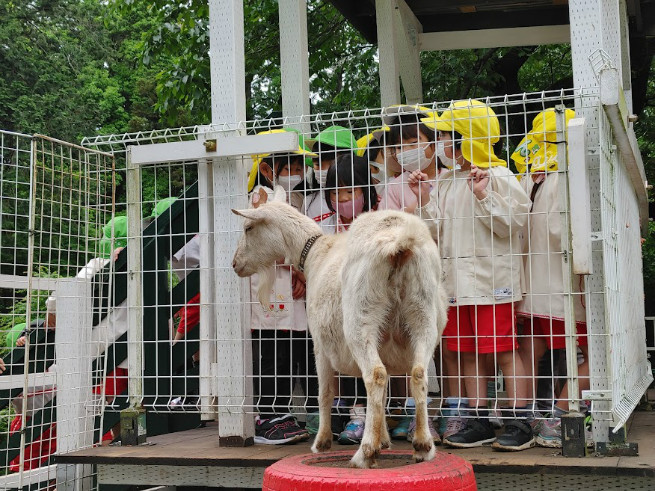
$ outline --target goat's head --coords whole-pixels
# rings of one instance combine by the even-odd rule
[[[284,258],[285,252],[285,241],[280,227],[275,225],[270,203],[256,209],[232,210],[232,212],[244,218],[243,232],[234,255],[232,266],[239,277],[247,277],[257,273],[262,273],[273,265],[276,261]]]

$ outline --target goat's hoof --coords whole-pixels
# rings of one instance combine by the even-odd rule
[[[430,449],[434,447],[434,444],[432,440],[428,441],[420,441],[414,440],[412,443],[413,447],[415,451],[421,453],[425,453],[429,451]]]
[[[320,439],[317,437],[314,443],[311,448],[312,452],[315,453],[322,452],[326,451],[330,449],[332,444],[332,439]]]
[[[415,462],[418,463],[425,461],[430,461],[434,459],[436,454],[436,449],[434,445],[430,445],[432,446],[426,451],[421,451],[415,450],[413,457]]]
[[[367,459],[376,459],[379,455],[381,450],[379,446],[376,446],[372,444],[362,443],[360,449],[363,453],[364,457]]]
[[[349,467],[354,468],[361,468],[363,469],[368,467],[367,460],[364,456],[362,449],[360,448],[355,454],[352,458],[349,463]]]
[[[389,440],[383,440],[382,439],[381,444],[382,449],[389,449],[391,446],[391,441]]]

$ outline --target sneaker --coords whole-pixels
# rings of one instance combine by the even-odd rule
[[[255,433],[254,442],[260,444],[275,445],[298,442],[309,439],[309,434],[306,430],[299,427],[295,418],[290,414],[268,419],[263,419],[258,416],[255,419]]]
[[[344,429],[350,418],[349,413],[349,405],[343,400],[339,399],[335,399],[332,406],[331,425],[331,430],[333,435],[333,439],[337,440],[340,434]]]
[[[533,447],[535,444],[535,439],[533,435],[532,428],[526,420],[510,420],[505,423],[505,432],[500,436],[496,440],[492,445],[492,448],[497,450],[514,451],[518,451]]]
[[[432,418],[428,417],[428,428],[433,440],[435,445],[441,443],[441,439],[437,430],[435,429]],[[412,418],[409,428],[409,430],[406,437],[407,441],[412,442],[414,437],[416,426],[416,419]]]
[[[313,412],[311,413],[307,413],[306,423],[305,427],[309,434],[310,435],[317,435],[320,423],[320,416],[319,412]],[[331,418],[331,430],[334,438],[338,437],[343,430],[343,424],[341,416],[332,413]]]
[[[396,427],[392,429],[390,435],[393,440],[404,440],[408,438],[408,434],[413,420],[413,416],[404,416],[398,423]]]
[[[501,419],[501,411],[499,410],[490,410],[489,415],[489,420],[492,425],[493,429],[499,429],[503,428],[503,423]]]
[[[198,409],[198,397],[193,396],[185,397],[177,397],[171,400],[168,406],[170,410],[175,411],[181,411],[188,410],[190,411]]]
[[[444,430],[440,432],[444,440],[449,437],[458,433],[463,430],[466,426],[466,420],[460,416],[455,415],[455,416],[446,417],[442,417],[441,422],[445,424],[443,424]]]
[[[317,435],[320,421],[320,416],[319,412],[314,412],[310,413],[307,413],[306,420],[305,428],[310,436]]]
[[[544,422],[548,416],[540,411],[535,409],[534,412],[529,412],[527,419],[529,425],[531,426],[533,435],[536,436],[538,435]]]
[[[536,439],[537,443],[540,447],[557,448],[562,448],[562,420],[559,418],[555,418],[551,419],[548,419],[542,422]]]
[[[488,420],[484,419],[469,419],[465,424],[464,428],[458,432],[443,439],[444,444],[458,448],[467,448],[478,447],[492,442],[496,439],[494,430]]]
[[[351,418],[344,430],[339,434],[338,441],[339,444],[360,444],[363,435],[365,423],[365,408],[357,406],[350,409]]]

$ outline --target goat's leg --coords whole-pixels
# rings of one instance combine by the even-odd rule
[[[407,313],[413,317],[407,318],[408,330],[411,334],[414,356],[410,379],[410,389],[415,401],[416,426],[413,440],[414,458],[416,462],[428,461],[434,459],[436,449],[428,427],[427,394],[428,385],[427,380],[427,367],[438,339],[435,316],[419,314],[420,306]]]
[[[315,357],[319,389],[319,429],[311,449],[313,453],[329,450],[332,443],[331,418],[331,409],[334,396],[334,388],[333,383],[334,371],[326,354],[321,351],[319,347],[319,341],[315,339],[314,344]]]
[[[385,389],[388,383],[388,377],[387,372],[377,353],[375,344],[375,347],[357,355],[353,349],[353,354],[361,369],[367,392],[367,406],[364,432],[360,447],[350,462],[351,466],[361,468],[367,468],[376,467],[376,459],[379,455],[382,447],[383,432],[382,427],[386,424],[384,412],[384,401]],[[388,431],[385,435],[388,439]]]
[[[385,412],[383,423],[381,429],[381,446],[383,449],[387,449],[391,447],[391,439],[389,434],[388,427],[386,420],[386,414]],[[383,398],[383,404],[385,407],[388,400],[388,391],[389,387],[387,383],[385,386]]]

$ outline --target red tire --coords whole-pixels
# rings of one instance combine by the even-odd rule
[[[398,491],[409,489],[414,491],[441,490],[458,490],[475,491],[477,488],[473,470],[470,463],[459,457],[443,452],[438,452],[432,461],[386,468],[372,469],[356,469],[345,467],[329,466],[329,464],[345,466],[353,455],[353,451],[339,451],[320,454],[306,454],[285,458],[268,467],[265,472],[262,489],[266,491],[289,490],[303,491],[354,490]],[[385,467],[382,461],[392,459],[411,459],[411,453],[407,451],[383,451],[378,461],[381,467]]]

